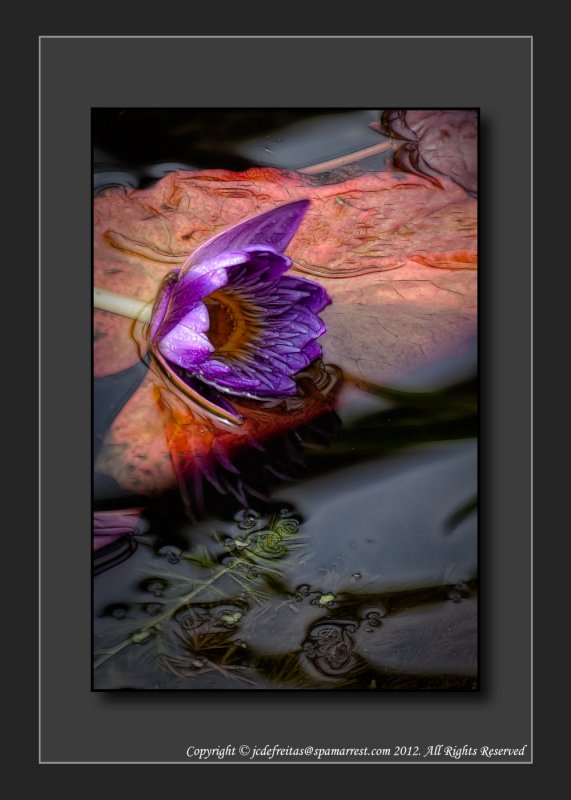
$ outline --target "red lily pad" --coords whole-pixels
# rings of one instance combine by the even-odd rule
[[[294,261],[293,270],[322,279],[334,301],[326,316],[331,331],[323,344],[342,334],[346,343],[342,351],[335,347],[328,355],[343,359],[338,365],[353,370],[365,346],[369,351],[368,360],[376,364],[369,377],[386,381],[440,353],[441,346],[448,350],[452,339],[474,334],[475,278],[446,276],[476,269],[476,203],[460,187],[444,178],[438,186],[421,177],[390,173],[368,174],[337,183],[321,185],[316,178],[273,169],[252,169],[239,173],[221,170],[171,173],[149,189],[128,191],[118,187],[95,199],[94,219],[95,285],[102,289],[152,302],[163,277],[199,245],[221,231],[253,215],[295,199],[308,198],[313,202],[287,252]],[[95,309],[95,374],[99,376],[122,370],[139,359],[141,347],[140,332],[132,331],[131,322]],[[360,311],[350,323],[351,337],[346,336],[348,313],[353,317],[363,304],[386,310],[395,324],[395,303],[400,296],[404,303],[389,357],[385,352],[386,339],[369,336],[371,315]],[[345,320],[339,329],[334,329],[338,316]],[[412,358],[411,349],[419,352],[418,358]]]

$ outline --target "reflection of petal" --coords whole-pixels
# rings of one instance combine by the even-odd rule
[[[129,535],[136,531],[142,523],[140,510],[127,510],[119,512],[94,512],[93,517],[93,547],[96,550],[114,541],[119,538]]]
[[[155,356],[164,373],[174,385],[178,387],[190,401],[196,403],[198,407],[219,420],[231,422],[235,424],[241,424],[243,420],[239,413],[225,398],[223,394],[188,371],[171,362],[167,362],[157,350]]]
[[[302,475],[307,466],[307,453],[327,447],[339,428],[339,420],[335,411],[342,382],[339,371],[318,360],[296,376],[297,391],[296,395],[263,401],[237,400],[235,411],[243,420],[239,426],[222,425],[218,419],[204,412],[204,399],[200,396],[195,403],[187,394],[178,393],[172,384],[161,385],[152,370],[112,425],[96,461],[95,469],[114,479],[128,494],[151,497],[178,489],[189,510],[219,508],[223,498],[241,498],[242,503],[248,505],[247,497],[266,497],[277,480],[293,480]]]
[[[273,484],[277,481],[294,480],[306,469],[306,446],[326,446],[337,431],[340,423],[334,410],[339,383],[337,373],[317,363],[297,377],[297,395],[289,400],[283,398],[277,406],[273,401],[268,408],[264,402],[236,406],[244,421],[239,436],[236,431],[223,431],[214,423],[196,418],[190,411],[173,413],[164,405],[166,431],[171,455],[179,483],[194,515],[203,513],[211,505],[219,509],[222,495],[245,506],[250,504],[248,498],[267,498]]]
[[[210,324],[208,312],[204,303],[198,302],[166,335],[161,338],[158,347],[163,356],[168,360],[184,368],[194,367],[204,362],[215,349],[205,334]]]
[[[131,534],[144,532],[148,526],[146,521],[141,518],[141,509],[126,509],[119,511],[101,511],[93,513],[93,548],[95,552],[93,564],[94,574],[97,574],[123,561],[131,555],[136,548],[136,543]]]

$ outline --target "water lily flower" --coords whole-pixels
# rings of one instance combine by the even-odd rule
[[[323,287],[313,281],[285,274],[293,262],[283,254],[305,215],[310,201],[302,200],[283,205],[245,221],[216,236],[197,249],[185,262],[181,269],[172,271],[164,281],[155,303],[148,331],[152,353],[171,379],[206,406],[235,422],[241,419],[219,393],[259,400],[297,394],[294,376],[321,355],[321,349],[316,340],[328,330],[318,314],[331,300]]]

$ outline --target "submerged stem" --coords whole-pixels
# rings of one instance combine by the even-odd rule
[[[137,636],[150,632],[152,629],[165,620],[171,617],[182,607],[188,603],[205,589],[214,583],[225,574],[229,572],[236,567],[239,562],[235,562],[230,565],[223,568],[217,572],[210,578],[179,599],[175,605],[153,619],[136,632]],[[136,640],[131,636],[108,650],[97,659],[94,663],[94,669],[96,669]]]
[[[143,322],[150,322],[153,304],[139,299],[128,297],[100,289],[96,287],[94,290],[94,307],[106,311]]]

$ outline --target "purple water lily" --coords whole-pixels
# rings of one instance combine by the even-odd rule
[[[293,376],[321,355],[321,349],[315,340],[328,330],[317,314],[332,301],[323,287],[309,280],[285,274],[293,262],[282,253],[296,233],[310,202],[303,200],[286,204],[245,221],[216,236],[196,250],[180,268],[167,276],[156,301],[149,329],[152,352],[171,378],[204,403],[236,419],[236,413],[218,392],[255,399],[272,398],[295,394],[297,390]]]

